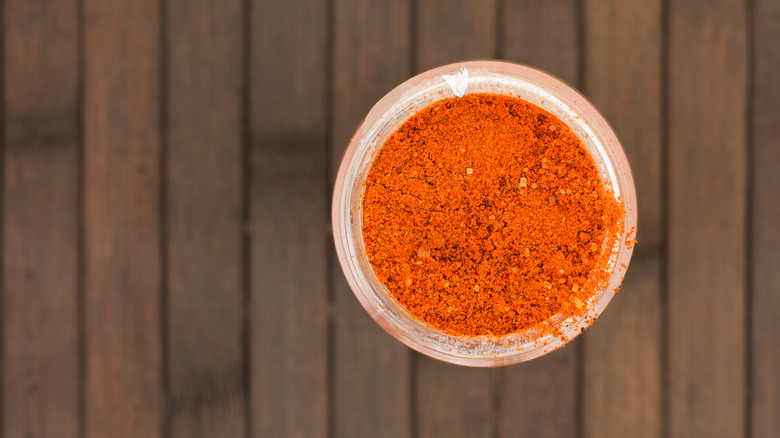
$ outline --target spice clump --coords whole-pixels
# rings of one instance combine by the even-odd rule
[[[518,97],[474,92],[461,98],[442,99],[420,110],[398,127],[383,144],[367,175],[363,202],[362,227],[366,255],[377,277],[397,301],[419,319],[438,330],[458,336],[503,335],[535,328],[540,334],[555,333],[548,321],[555,315],[579,318],[594,306],[592,298],[609,281],[608,263],[613,244],[622,234],[624,207],[601,181],[597,167],[581,140],[558,117]]]

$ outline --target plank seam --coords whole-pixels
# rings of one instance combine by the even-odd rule
[[[244,0],[243,5],[244,13],[242,23],[243,52],[242,57],[242,84],[243,88],[242,105],[242,200],[241,222],[242,261],[242,371],[244,394],[243,400],[244,408],[244,424],[245,438],[252,438],[252,432],[251,409],[252,405],[251,376],[251,242],[250,226],[251,222],[251,93],[251,15],[252,11],[251,0]]]
[[[587,53],[585,39],[587,32],[587,20],[584,13],[585,12],[585,8],[583,0],[576,0],[574,8],[575,8],[577,15],[577,25],[578,27],[576,32],[577,42],[576,67],[576,88],[580,89],[585,86],[586,67]]]
[[[502,412],[501,408],[502,392],[503,372],[502,368],[492,368],[491,371],[492,400],[492,422],[493,432],[492,436],[495,438],[501,438],[501,428],[500,428]]]
[[[504,47],[504,23],[503,19],[504,13],[504,0],[496,0],[494,24],[494,52],[493,57],[496,59],[503,59]]]
[[[77,272],[76,276],[77,286],[77,334],[78,378],[78,432],[81,437],[87,437],[87,349],[86,304],[86,227],[85,220],[86,216],[85,191],[86,184],[85,123],[85,37],[84,0],[77,0],[77,136],[77,222]]]
[[[325,240],[324,251],[326,286],[326,394],[326,437],[331,438],[336,438],[336,401],[335,366],[336,362],[335,333],[335,289],[334,285],[335,277],[334,273],[335,263],[333,259],[332,242],[333,231],[330,210],[331,203],[326,201],[331,199],[331,181],[335,181],[335,174],[331,179],[333,141],[334,127],[334,73],[335,64],[334,60],[335,52],[335,0],[327,0],[326,7],[326,19],[327,25],[325,47],[326,52],[325,59],[326,80],[325,111],[326,122],[325,143],[326,151],[324,160],[325,172],[323,172],[324,180],[325,217],[328,225],[327,231],[324,236]]]
[[[418,362],[418,353],[413,351],[409,353],[409,410],[410,426],[410,438],[418,438],[419,433],[418,418],[417,386]]]
[[[159,244],[160,252],[160,337],[161,359],[160,380],[161,410],[161,437],[170,437],[172,433],[169,402],[170,390],[169,324],[169,277],[168,270],[169,266],[168,217],[166,206],[169,195],[168,184],[169,143],[168,134],[169,89],[168,84],[168,55],[169,51],[168,28],[168,0],[160,0],[159,8],[160,20],[159,28],[160,60],[160,68],[159,85],[160,89],[159,116],[160,155],[159,166],[159,214],[160,240]]]
[[[5,54],[6,32],[6,0],[0,0],[0,24],[3,28],[0,32],[0,119],[0,139],[2,143],[0,157],[0,209],[0,248],[3,248],[0,252],[0,438],[5,438],[5,426],[6,422],[5,413],[5,351],[6,347],[5,342],[5,263],[6,259],[5,250],[5,160],[7,147],[6,142],[6,95],[5,91],[6,83],[6,58]]]
[[[668,262],[669,258],[669,234],[670,212],[669,200],[670,188],[668,171],[670,162],[669,151],[669,110],[670,106],[668,96],[670,68],[669,63],[670,37],[669,38],[670,24],[669,0],[662,0],[660,5],[661,45],[660,73],[661,137],[661,192],[663,211],[661,215],[661,234],[660,251],[662,261],[659,266],[661,287],[660,294],[661,318],[660,334],[661,344],[660,358],[661,362],[660,415],[661,423],[660,428],[661,436],[669,436],[670,430],[670,417],[669,406],[670,398],[669,345],[670,335],[669,324],[670,320],[669,309],[669,289],[670,283]]]
[[[746,60],[747,68],[745,94],[746,98],[745,131],[746,153],[746,192],[745,215],[745,296],[744,341],[745,345],[744,358],[745,387],[744,414],[744,437],[749,438],[753,436],[752,423],[753,399],[753,354],[754,350],[753,339],[753,296],[754,292],[753,271],[753,222],[755,177],[754,172],[754,163],[755,151],[753,131],[754,120],[755,66],[755,56],[754,49],[756,37],[755,30],[755,0],[746,0]]]
[[[418,0],[410,0],[410,13],[409,20],[410,37],[409,41],[410,45],[409,50],[409,59],[410,77],[415,75],[417,71],[418,41],[419,36],[418,27]]]

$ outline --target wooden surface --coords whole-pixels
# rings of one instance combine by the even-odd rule
[[[747,412],[749,429],[754,437],[766,438],[778,435],[780,428],[780,370],[780,309],[780,226],[780,196],[773,189],[780,186],[780,143],[772,131],[780,118],[780,83],[776,80],[780,67],[780,1],[756,0],[752,11],[753,37],[752,83],[750,93],[752,122],[749,126],[752,145],[752,159],[749,163],[753,174],[751,185],[751,204],[748,211],[750,232],[749,290],[750,298],[749,338],[748,375],[752,391],[747,394],[751,409]]]
[[[490,0],[298,0],[287,2],[252,0],[5,0],[2,5],[2,153],[0,437],[501,437],[717,437],[766,438],[780,436],[780,231],[780,147],[775,130],[780,114],[780,2],[773,0]],[[332,186],[345,146],[362,118],[382,95],[414,74],[440,64],[476,58],[501,58],[541,68],[579,88],[612,124],[631,162],[639,201],[639,241],[621,291],[593,327],[566,348],[526,364],[491,370],[451,366],[414,353],[379,329],[352,295],[335,258],[329,215]]]
[[[610,305],[610,311],[605,313],[582,340],[584,344],[582,418],[583,436],[595,438],[608,436],[659,437],[662,431],[662,344],[664,264],[663,254],[665,205],[663,198],[665,175],[662,164],[664,127],[663,123],[662,4],[660,0],[600,0],[584,3],[585,34],[583,69],[585,93],[613,126],[632,165],[632,172],[638,195],[638,241],[629,270],[623,283],[622,290]]]
[[[161,35],[160,4],[158,0],[141,0],[128,3],[88,0],[82,5],[83,59],[82,121],[83,127],[83,154],[81,158],[83,177],[83,309],[85,412],[85,436],[144,437],[162,437],[165,411],[162,402],[163,328],[161,190]]]
[[[331,354],[332,404],[330,408],[332,417],[331,430],[334,437],[360,437],[393,438],[412,434],[411,384],[412,352],[374,323],[355,298],[344,277],[336,258],[335,247],[329,245],[329,263],[332,313]],[[332,187],[343,155],[356,127],[375,103],[386,93],[411,75],[411,1],[369,2],[362,0],[339,0],[335,2],[333,38],[331,127],[328,188]]]
[[[168,91],[164,108],[164,138],[166,149],[163,171],[164,221],[163,242],[167,257],[164,265],[167,290],[166,352],[165,377],[167,384],[167,432],[173,437],[241,436],[246,428],[246,382],[244,344],[244,213],[243,209],[244,97],[244,36],[241,20],[244,5],[238,0],[173,0],[166,4],[167,65],[164,80]]]
[[[745,366],[746,342],[745,326],[746,296],[746,196],[747,132],[746,119],[748,82],[746,65],[747,61],[746,2],[670,1],[669,9],[667,109],[668,161],[668,270],[667,274],[668,314],[668,435],[672,437],[706,436],[713,437],[734,437],[745,432],[746,372]]]
[[[325,3],[318,0],[297,0],[289,2],[257,1],[252,2],[249,34],[249,172],[250,290],[249,340],[250,356],[250,432],[256,436],[327,437],[329,424],[328,293],[327,257],[331,248],[327,236],[329,196],[327,175],[329,92],[329,14]]]
[[[81,431],[80,418],[81,387],[79,335],[79,198],[78,9],[75,1],[52,2],[19,0],[4,2],[3,123],[3,224],[2,228],[3,268],[2,436],[46,436],[77,437]]]

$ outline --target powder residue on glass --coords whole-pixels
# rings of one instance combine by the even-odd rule
[[[375,274],[397,301],[416,317],[437,330],[458,336],[503,335],[534,328],[539,334],[553,333],[552,316],[580,318],[593,307],[593,296],[605,288],[610,276],[608,266],[613,244],[622,234],[624,207],[602,183],[597,167],[581,140],[558,117],[520,98],[496,94],[474,93],[438,101],[416,112],[389,136],[375,159],[366,178],[362,217],[362,229],[366,254]]]

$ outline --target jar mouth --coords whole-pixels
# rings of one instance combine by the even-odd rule
[[[522,65],[497,61],[473,61],[442,66],[415,76],[392,90],[373,107],[351,140],[338,172],[332,204],[333,233],[339,261],[350,286],[362,306],[383,329],[411,348],[434,358],[456,364],[474,366],[501,366],[530,360],[557,349],[581,333],[602,312],[619,287],[631,257],[636,226],[636,196],[630,169],[621,145],[607,122],[583,96],[561,81],[541,71]],[[593,158],[603,182],[625,206],[624,233],[602,254],[609,255],[608,268],[611,272],[608,287],[594,294],[593,309],[577,320],[556,316],[550,323],[560,328],[561,336],[536,336],[533,329],[500,336],[457,336],[438,331],[419,320],[395,300],[384,285],[377,279],[366,257],[362,233],[362,209],[365,179],[374,160],[388,136],[417,111],[439,100],[454,97],[456,90],[441,75],[459,72],[464,67],[468,74],[466,94],[477,93],[503,94],[523,99],[555,115],[579,137]]]

